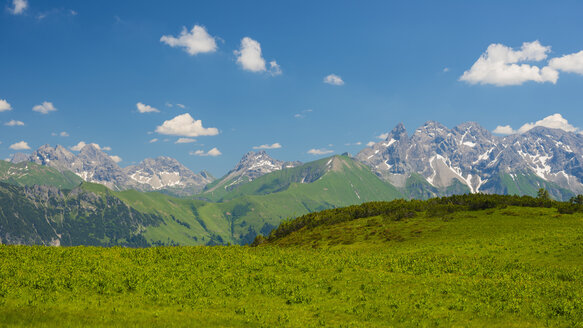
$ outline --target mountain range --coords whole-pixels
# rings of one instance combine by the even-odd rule
[[[555,199],[565,200],[583,191],[582,149],[583,137],[579,134],[541,127],[534,128],[524,133],[502,137],[495,136],[475,123],[465,123],[450,129],[436,122],[428,122],[409,136],[402,123],[396,126],[385,139],[362,150],[356,156],[338,155],[306,163],[277,161],[263,151],[246,153],[235,167],[221,178],[216,179],[206,172],[194,173],[174,159],[167,157],[143,160],[140,164],[123,168],[95,145],[88,144],[76,154],[61,146],[43,146],[30,154],[15,154],[11,162],[1,161],[0,166],[0,200],[3,204],[0,219],[0,239],[6,243],[26,243],[56,245],[124,245],[128,246],[250,243],[257,234],[266,235],[283,220],[315,211],[377,200],[406,199],[419,199],[463,193],[486,193],[536,195],[539,188],[546,188]]]
[[[54,168],[62,172],[70,171],[81,177],[84,181],[102,184],[113,190],[135,189],[142,191],[166,191],[180,195],[193,194],[199,191],[206,185],[214,180],[211,174],[205,171],[196,174],[173,158],[161,156],[154,159],[148,158],[136,165],[121,168],[111,157],[94,144],[87,144],[76,155],[62,146],[58,145],[54,147],[47,145],[42,146],[30,154],[19,153],[14,155],[11,162],[15,163],[30,162]]]
[[[542,127],[536,127],[522,134],[515,134],[504,137],[495,136],[478,124],[471,122],[465,123],[450,129],[437,122],[429,121],[409,136],[402,124],[397,125],[388,135],[386,139],[360,151],[355,158],[367,165],[381,178],[400,188],[404,187],[413,179],[421,178],[432,187],[440,190],[455,188],[463,192],[475,192],[506,194],[533,194],[540,186],[549,189],[555,198],[564,199],[575,193],[583,193],[583,138],[581,134]]]

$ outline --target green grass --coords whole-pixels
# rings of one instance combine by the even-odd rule
[[[47,185],[57,187],[63,189],[71,189],[81,184],[83,180],[72,172],[68,171],[64,172],[60,172],[54,168],[43,166],[30,162],[23,162],[15,164],[6,161],[0,160],[0,181],[20,186],[43,185]]]
[[[271,243],[257,247],[163,247],[140,249],[77,247],[67,248],[0,246],[0,315],[2,326],[170,326],[317,327],[321,326],[350,327],[427,326],[580,327],[583,319],[583,213],[560,215],[555,208],[511,207],[475,211],[460,211],[441,216],[428,216],[422,212],[415,217],[398,221],[376,216],[296,231]]]

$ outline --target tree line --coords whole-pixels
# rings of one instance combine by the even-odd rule
[[[309,229],[323,225],[330,225],[367,217],[380,216],[385,219],[397,221],[414,217],[422,212],[431,217],[446,216],[459,211],[475,211],[496,208],[504,208],[510,206],[556,208],[560,214],[572,214],[576,212],[583,212],[583,195],[574,196],[567,203],[553,200],[546,189],[540,188],[536,197],[511,195],[485,194],[481,193],[456,195],[434,198],[426,200],[409,200],[399,199],[391,201],[376,201],[340,208],[329,209],[319,212],[310,213],[293,219],[289,219],[284,221],[266,237],[259,234],[251,245],[257,245],[276,240],[304,228]]]

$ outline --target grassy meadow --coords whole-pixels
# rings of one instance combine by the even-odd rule
[[[428,326],[583,327],[583,217],[581,213],[559,214],[555,208],[510,207],[474,211],[457,211],[444,216],[421,213],[417,216],[395,221],[382,216],[374,216],[300,230],[256,247],[228,246],[206,247],[156,247],[143,249],[80,247],[63,248],[30,246],[0,246],[0,326],[29,326],[42,327],[65,326],[168,326],[317,327],[324,326],[347,327]]]

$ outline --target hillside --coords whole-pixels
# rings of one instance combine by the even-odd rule
[[[407,326],[468,326],[555,327],[576,326],[583,321],[583,281],[581,243],[583,232],[583,215],[579,204],[558,203],[536,198],[500,196],[483,197],[478,195],[435,199],[426,202],[412,201],[376,202],[310,214],[296,221],[311,223],[273,238],[259,247],[162,247],[143,249],[108,248],[53,248],[0,246],[0,257],[7,259],[0,268],[0,315],[5,325],[44,326],[191,326],[194,321],[204,327],[269,326],[305,327],[330,326],[367,327]]]
[[[47,245],[65,246],[84,245],[109,246],[119,245],[137,247],[144,247],[150,245],[141,233],[149,226],[155,226],[161,224],[160,216],[142,213],[127,205],[118,198],[108,193],[96,193],[79,187],[69,190],[63,191],[55,187],[43,186],[21,187],[0,182],[0,243],[5,244]]]
[[[0,181],[21,186],[46,185],[56,187],[63,189],[71,189],[81,184],[83,180],[72,172],[68,171],[60,171],[54,168],[40,165],[30,162],[11,163],[9,162],[0,160]]]
[[[257,233],[265,234],[275,227],[284,219],[323,209],[345,206],[375,200],[389,200],[402,197],[401,193],[394,187],[380,180],[365,166],[346,156],[334,156],[295,167],[277,171],[264,175],[250,182],[239,186],[223,194],[219,203],[208,203],[198,210],[201,214],[218,219],[226,220],[231,223],[233,239],[245,243],[250,243]]]

